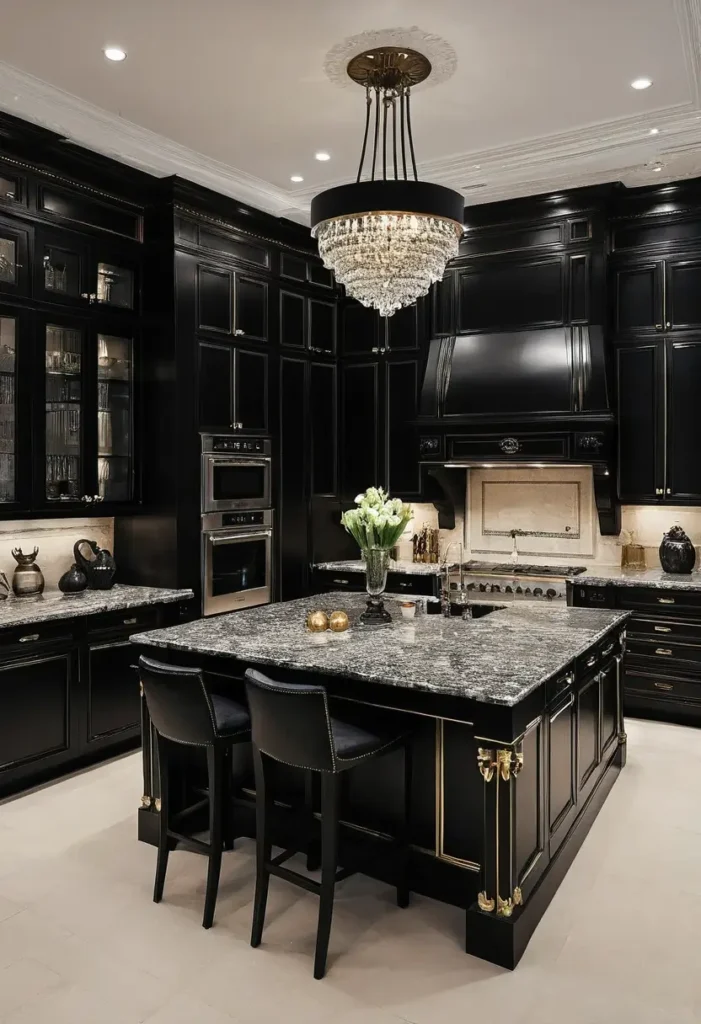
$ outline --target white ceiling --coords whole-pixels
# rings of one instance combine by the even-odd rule
[[[363,31],[415,26],[445,39],[457,52],[457,69],[447,82],[416,89],[413,102],[414,130],[420,176],[461,189],[470,203],[619,179],[632,186],[701,174],[701,0],[357,0],[113,0],[0,0],[0,107],[62,133],[80,143],[160,175],[176,173],[275,213],[305,221],[311,196],[321,188],[355,178],[364,116],[364,95],[360,88],[339,88],[323,71],[328,50]],[[110,42],[126,48],[129,58],[119,65],[105,61],[101,49]],[[642,74],[654,79],[647,91],[632,91],[629,82]],[[327,149],[333,158],[325,164],[313,159],[315,150]],[[288,179],[298,172],[305,182],[296,186]]]

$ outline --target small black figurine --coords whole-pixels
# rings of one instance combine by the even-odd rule
[[[74,562],[70,569],[65,572],[60,578],[58,582],[59,589],[65,594],[73,594],[82,592],[88,587],[88,580],[86,574]]]
[[[690,574],[695,566],[696,554],[694,546],[684,530],[679,525],[675,525],[664,535],[659,550],[661,566],[664,572],[672,574]]]

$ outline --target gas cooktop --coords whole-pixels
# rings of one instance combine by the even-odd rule
[[[566,578],[576,576],[587,571],[585,566],[548,566],[518,563],[494,563],[471,560],[463,564],[463,571],[469,573],[498,576],[526,576],[556,578]]]

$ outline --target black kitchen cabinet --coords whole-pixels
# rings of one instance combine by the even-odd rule
[[[27,310],[12,306],[0,305],[0,512],[10,514],[16,513],[32,505],[32,433],[31,403],[34,377],[32,370],[34,362],[32,317]]]
[[[380,464],[380,367],[377,361],[344,364],[341,368],[341,440],[343,451],[341,462],[342,478],[342,495],[350,499],[370,486],[378,486],[382,484]]]
[[[315,354],[332,356],[336,355],[337,333],[337,313],[336,302],[328,299],[319,299],[282,288],[279,294],[279,330],[280,342],[282,346],[310,352]]]
[[[616,348],[618,407],[618,491],[621,501],[632,503],[661,498],[664,475],[664,422],[663,397],[664,348],[662,342],[653,342],[626,346],[621,345]]]
[[[310,351],[317,354],[334,355],[336,351],[336,302],[308,298],[308,336],[309,342],[308,346]]]
[[[638,502],[701,503],[701,472],[695,452],[701,429],[701,414],[695,382],[701,372],[701,339],[669,337],[648,342],[617,346],[619,446],[619,494],[622,501]]]
[[[616,266],[613,273],[614,317],[615,330],[621,336],[649,332],[666,332],[678,330],[697,329],[701,326],[701,258],[675,258],[655,260],[629,265]]]
[[[73,734],[71,719],[71,695],[77,680],[76,652],[69,636],[67,644],[58,643],[51,649],[28,656],[0,661],[0,792],[5,777],[30,774],[32,764],[54,765],[60,762],[76,739]],[[25,633],[28,637],[34,635],[29,625]]]
[[[311,493],[315,496],[331,496],[337,494],[337,370],[335,364],[312,362],[308,366],[309,382],[308,387],[309,398],[311,466]]]
[[[87,713],[85,743],[92,744],[109,739],[113,740],[121,734],[137,735],[140,724],[140,699],[138,674],[134,668],[138,653],[128,638],[87,644]]]
[[[30,229],[21,227],[19,223],[6,218],[0,217],[0,292],[5,297],[16,295],[23,295],[28,292],[30,279],[29,268],[29,247]]]
[[[539,327],[565,323],[565,271],[564,256],[550,256],[528,261],[471,266],[457,270],[457,333],[527,327]]]
[[[437,282],[432,286],[430,299],[431,313],[431,338],[447,336],[455,333],[454,297],[456,274],[448,270],[441,281]]]
[[[305,359],[283,356],[280,361],[280,424],[279,507],[279,562],[280,600],[289,600],[306,595],[308,591],[309,557],[309,487],[307,445],[308,422],[305,410],[308,364]]]
[[[34,293],[40,300],[78,307],[94,307],[96,311],[107,309],[122,312],[139,312],[141,300],[141,257],[136,246],[133,251],[126,248],[127,243],[117,244],[103,237],[89,237],[74,231],[41,227],[36,230],[34,270]]]
[[[427,305],[425,299],[419,299],[416,303],[398,310],[389,318],[380,317],[377,311],[363,306],[353,299],[348,299],[343,308],[343,319],[344,323],[342,352],[344,356],[366,356],[372,354],[378,354],[388,356],[395,353],[418,351],[426,334],[425,322]]]
[[[268,416],[268,353],[257,350],[251,350],[226,342],[216,342],[200,339],[198,344],[199,356],[198,391],[199,430],[223,433],[238,431],[245,433],[267,433],[269,425]]]
[[[306,349],[307,337],[307,299],[305,295],[281,288],[279,295],[279,338],[282,346],[302,350]]]
[[[549,761],[546,769],[549,795],[549,852],[551,857],[565,838],[577,813],[576,758],[576,733],[577,725],[575,695],[570,685],[564,696],[556,701],[548,716],[549,728]]]
[[[355,300],[349,298],[344,302],[342,310],[343,327],[342,338],[342,355],[347,356],[366,356],[379,351],[379,316],[376,310],[367,307]]]
[[[418,412],[419,365],[416,359],[394,359],[385,361],[383,369],[384,378],[385,446],[385,464],[384,475],[385,485],[390,494],[396,497],[419,496],[421,488],[417,432],[413,424]]]
[[[196,269],[197,309],[197,326],[200,331],[223,333],[256,342],[268,342],[268,282],[248,273],[200,263]]]

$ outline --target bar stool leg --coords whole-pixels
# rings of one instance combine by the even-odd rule
[[[203,927],[207,929],[211,928],[213,921],[218,889],[223,845],[222,826],[224,769],[222,752],[217,746],[208,746],[207,751],[209,798],[209,860],[203,921]]]
[[[233,797],[234,793],[233,776],[233,747],[227,747],[223,753],[223,844],[224,850],[229,851],[234,849],[235,841],[235,827]]]
[[[251,947],[260,946],[264,924],[269,882],[268,864],[271,858],[272,845],[271,840],[271,818],[273,805],[272,794],[266,782],[265,765],[261,751],[253,743],[252,748],[254,765],[256,794],[256,859],[257,867],[251,940]]]
[[[404,807],[400,838],[401,844],[397,888],[397,905],[402,908],[408,907],[410,900],[410,852],[411,830],[412,782],[412,758],[411,741],[407,740],[403,748],[404,766]]]
[[[168,820],[169,806],[169,800],[168,741],[156,733],[156,741],[158,761],[160,796],[161,806],[159,817],[159,837],[156,872],[153,897],[154,903],[159,903],[162,898],[169,854]]]
[[[322,849],[321,880],[319,913],[314,968],[314,979],[320,979],[325,976],[326,964],[333,910],[334,894],[338,855],[339,807],[339,776],[324,771],[321,775],[321,815]]]
[[[306,769],[304,784],[304,823],[306,843],[306,854],[307,860],[306,867],[308,872],[316,871],[320,866],[320,844],[315,834],[314,797],[314,786],[315,772]]]

